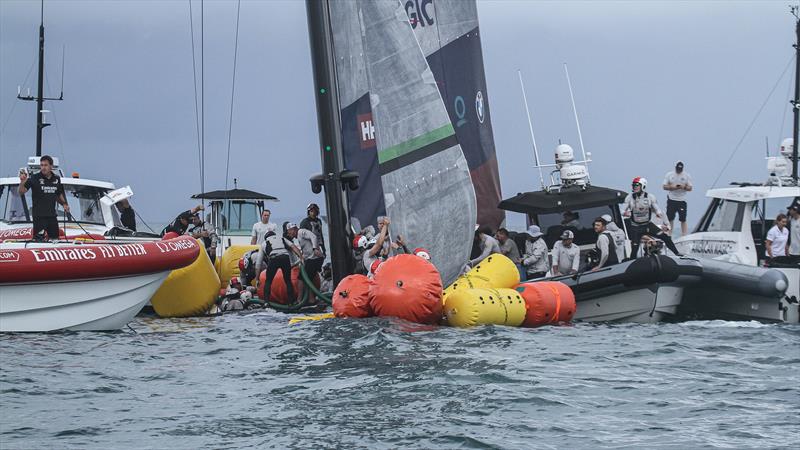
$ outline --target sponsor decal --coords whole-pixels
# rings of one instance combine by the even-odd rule
[[[18,228],[15,229],[0,230],[0,240],[7,239],[23,238],[27,238],[31,237],[32,229],[30,228]]]
[[[407,0],[404,5],[405,10],[409,18],[409,22],[414,30],[419,26],[423,27],[432,25],[434,24],[434,20],[431,14],[432,8],[433,0]]]
[[[454,100],[454,111],[456,116],[458,120],[456,122],[456,127],[461,127],[467,123],[466,117],[466,105],[463,96],[456,96]]]
[[[144,244],[124,244],[122,245],[105,245],[88,247],[57,248],[45,249],[32,249],[30,250],[36,262],[79,261],[86,261],[98,259],[110,259],[139,256],[144,256],[148,254]]]
[[[3,251],[0,251],[0,263],[12,262],[18,262],[20,258],[19,254],[14,251],[7,250]]]
[[[695,255],[708,255],[717,256],[730,254],[736,251],[736,241],[704,240],[690,240],[677,243],[677,246],[681,249],[683,253],[687,253]]]
[[[484,101],[483,96],[481,91],[478,91],[476,95],[475,104],[476,110],[476,114],[478,119],[481,124],[484,123],[485,117],[484,105]]]
[[[183,239],[185,240],[172,241],[168,241],[156,242],[157,247],[161,253],[166,253],[188,249],[194,248],[197,244],[195,240]]]
[[[364,114],[357,115],[358,128],[357,133],[360,138],[360,145],[361,149],[371,149],[376,147],[375,134],[375,129],[371,112]]]

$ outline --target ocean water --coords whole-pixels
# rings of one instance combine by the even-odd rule
[[[467,330],[413,325],[392,319],[326,320],[289,325],[287,315],[273,312],[178,320],[138,318],[127,332],[108,333],[10,334],[0,336],[0,449],[102,448],[217,449],[262,448],[625,448],[800,448],[800,326],[711,321],[652,325],[579,325],[530,329],[485,326]]]

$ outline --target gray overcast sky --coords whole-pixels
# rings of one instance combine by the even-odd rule
[[[594,184],[628,189],[631,177],[644,174],[663,205],[665,198],[660,188],[664,173],[682,158],[695,181],[696,191],[690,198],[690,222],[693,226],[707,202],[702,198],[793,55],[794,25],[785,1],[723,2],[478,1],[490,104],[504,196],[539,188],[516,70],[522,69],[540,151],[548,162],[559,139],[579,148],[562,63],[568,62],[586,146],[596,161],[590,168]],[[134,204],[146,219],[164,221],[193,204],[188,197],[200,190],[188,1],[97,1],[49,0],[45,2],[47,95],[56,97],[60,82],[61,48],[66,45],[65,101],[46,104],[56,125],[45,130],[45,151],[60,157],[65,170],[134,187]],[[304,1],[244,0],[241,6],[239,49],[231,151],[231,177],[239,177],[240,186],[278,196],[282,202],[271,206],[276,217],[301,216],[308,201],[324,202],[309,191],[308,176],[321,170]],[[39,1],[0,0],[0,163],[0,175],[13,175],[35,149],[35,105],[14,98],[37,56]],[[205,53],[206,189],[223,188],[224,180],[236,10],[236,1],[205,1]],[[765,136],[773,148],[792,131],[788,97],[793,67],[785,76],[720,181],[765,179]],[[194,2],[196,43],[199,47],[199,1]],[[24,84],[35,92],[36,67]],[[509,214],[512,225],[522,218]]]

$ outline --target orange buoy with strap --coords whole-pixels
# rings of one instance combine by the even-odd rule
[[[348,276],[341,280],[334,291],[332,302],[333,310],[336,317],[345,318],[343,317],[361,318],[370,317],[374,315],[370,305],[369,296],[370,281],[367,276],[358,274]]]
[[[442,286],[440,274],[432,264],[424,259],[411,254],[402,254],[390,258],[381,264],[370,285],[370,304],[375,315],[396,317],[413,322],[425,324],[436,324],[442,319]]]
[[[575,296],[571,289],[563,283],[551,281],[520,283],[515,288],[526,302],[527,312],[522,327],[535,327],[550,324],[567,323],[571,321],[576,311]]]
[[[257,291],[259,298],[286,305],[294,302],[301,298],[305,287],[301,280],[300,271],[299,266],[292,267],[291,280],[297,298],[289,302],[286,286],[283,278],[282,269],[277,271],[273,279],[270,290],[270,299],[265,298],[264,286],[266,279],[266,269],[259,274],[258,290]],[[320,285],[319,276],[315,275],[312,279],[314,284],[318,289]],[[308,301],[312,303],[316,300],[314,293],[310,292]]]

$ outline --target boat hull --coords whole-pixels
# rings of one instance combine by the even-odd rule
[[[87,331],[100,331],[119,330],[131,321],[157,290],[169,273],[169,270],[155,273],[105,279],[15,284],[0,284],[0,332],[42,332],[62,330]]]

